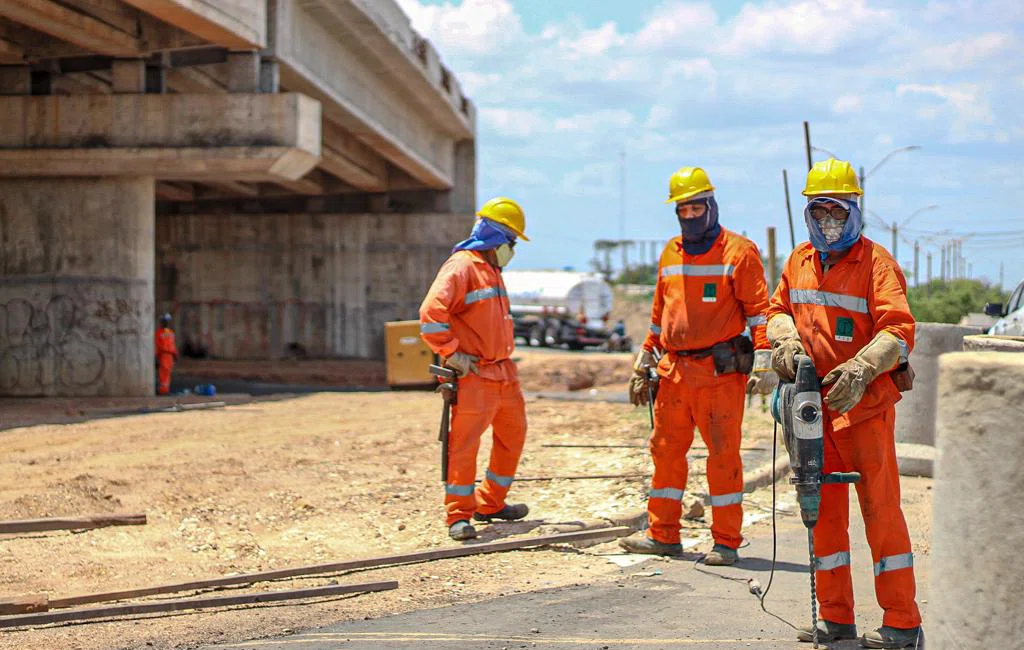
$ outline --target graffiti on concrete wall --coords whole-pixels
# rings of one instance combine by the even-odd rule
[[[93,334],[85,325],[86,313],[74,298],[64,295],[55,295],[41,309],[25,299],[13,299],[0,305],[0,390],[7,391],[47,390],[53,387],[80,388],[91,386],[101,381],[108,362],[101,348],[95,344]],[[113,314],[100,312],[103,319],[108,321]]]

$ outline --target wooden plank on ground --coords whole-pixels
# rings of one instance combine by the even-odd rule
[[[162,594],[222,587],[312,575],[337,573],[351,570],[389,566],[499,552],[611,537],[622,537],[633,532],[630,527],[619,527],[552,535],[528,537],[483,543],[473,543],[460,546],[323,564],[296,567],[174,584],[159,585],[145,588],[85,595],[49,600],[49,608],[55,609],[99,602],[106,602]]]
[[[80,530],[114,526],[145,525],[147,521],[145,513],[132,513],[130,514],[114,514],[61,518],[46,518],[27,520],[16,520],[0,521],[0,534],[21,533],[60,530]]]
[[[0,628],[35,626],[63,622],[103,619],[119,616],[214,608],[246,604],[317,598],[349,593],[383,591],[397,588],[398,581],[346,584],[304,589],[238,595],[197,597],[153,602],[68,610],[60,612],[25,614],[0,618]]]

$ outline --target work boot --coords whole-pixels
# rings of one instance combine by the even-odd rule
[[[453,540],[460,541],[477,538],[478,536],[476,529],[472,526],[468,520],[458,520],[449,527],[449,535]]]
[[[704,560],[704,564],[714,566],[726,566],[734,564],[739,558],[736,550],[720,544],[715,544],[710,552],[705,555]]]
[[[681,554],[682,550],[681,544],[662,543],[649,537],[645,531],[639,531],[625,538],[620,538],[618,542],[620,547],[631,553],[642,554],[665,555],[676,555]]]
[[[525,504],[506,504],[502,509],[494,513],[486,514],[475,512],[472,518],[476,521],[490,523],[495,519],[507,521],[513,521],[523,519],[529,512],[529,507]]]
[[[822,619],[817,620],[818,636],[819,642],[831,642],[841,640],[849,640],[858,638],[857,629],[855,624],[844,624],[832,622]],[[798,635],[799,642],[813,642],[813,631],[810,625],[799,628]]]
[[[865,633],[861,639],[861,645],[866,648],[890,649],[915,648],[925,639],[920,627],[906,629],[883,626],[875,630]]]

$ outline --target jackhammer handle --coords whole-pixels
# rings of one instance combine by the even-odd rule
[[[456,378],[456,373],[453,369],[432,364],[429,367],[430,374],[440,378],[452,380]]]
[[[837,472],[833,473],[830,473],[823,476],[823,483],[855,483],[859,481],[862,475],[858,472]]]

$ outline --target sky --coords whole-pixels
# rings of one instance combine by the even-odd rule
[[[590,268],[595,239],[667,240],[679,233],[672,206],[664,205],[670,175],[681,166],[703,166],[715,185],[722,226],[746,234],[766,251],[766,227],[776,226],[781,257],[791,249],[781,170],[788,170],[797,242],[806,241],[801,191],[807,170],[802,122],[809,121],[812,145],[865,168],[866,234],[891,249],[892,235],[882,224],[901,224],[897,258],[912,273],[914,240],[921,244],[920,275],[925,280],[927,252],[933,252],[933,273],[938,277],[940,244],[958,237],[975,277],[998,282],[1000,263],[1005,264],[1005,285],[1024,279],[1024,6],[1019,0],[931,0],[925,1],[801,0],[694,2],[669,0],[398,0],[417,30],[433,42],[477,109],[478,201],[503,194],[519,201],[526,211],[531,242],[517,247],[514,268]],[[814,151],[815,162],[830,154]]]

